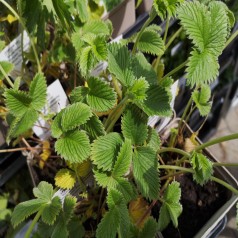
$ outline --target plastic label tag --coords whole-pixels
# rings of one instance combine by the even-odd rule
[[[66,107],[69,102],[66,94],[59,80],[57,80],[47,87],[47,102],[46,106],[42,109],[42,113],[45,115],[52,113],[57,113],[61,111],[62,109]],[[50,126],[45,119],[41,118],[36,122],[36,123],[34,127],[33,128],[34,133],[41,139],[44,140],[50,137],[51,133],[50,132]]]

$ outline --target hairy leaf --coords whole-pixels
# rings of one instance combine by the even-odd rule
[[[119,81],[125,86],[130,86],[132,85],[135,78],[131,69],[131,64],[130,53],[126,46],[117,43],[113,43],[108,45],[108,63],[109,71],[116,76]]]
[[[62,117],[64,110],[61,110],[56,116],[53,121],[51,125],[51,133],[54,138],[58,138],[62,135],[63,131],[61,123]]]
[[[147,121],[148,119],[146,115],[138,108],[134,107],[131,107],[127,109],[123,116],[122,121],[122,132],[124,137],[130,139],[133,145],[139,145],[143,144],[146,139],[148,134],[147,127]]]
[[[158,225],[156,221],[156,220],[151,217],[145,222],[147,223],[145,223],[143,228],[139,233],[139,234],[138,238],[147,238],[156,237],[157,229],[158,229]]]
[[[6,104],[12,114],[18,117],[24,114],[30,107],[30,106],[32,99],[26,92],[16,90],[12,89],[7,89],[4,94],[4,95],[6,99]]]
[[[87,1],[88,0],[82,0],[80,1],[75,1],[78,13],[79,19],[80,17],[81,22],[83,22],[83,23],[87,21],[89,16],[88,17]]]
[[[142,100],[143,102],[144,98],[145,100],[147,96],[146,92],[149,86],[148,82],[143,78],[139,78],[138,80],[135,80],[133,86],[129,89],[130,95],[131,93],[131,97],[133,97],[133,100]]]
[[[46,93],[47,87],[45,78],[43,74],[41,73],[37,73],[39,74],[36,74],[33,80],[30,85],[29,91],[29,95],[32,99],[31,106],[36,110],[41,110],[44,106],[46,102]]]
[[[200,153],[194,152],[191,158],[191,163],[194,171],[193,178],[198,184],[203,185],[207,182],[208,182],[211,177],[213,173],[213,169],[212,162],[204,155]]]
[[[157,115],[162,116],[170,116],[172,111],[171,110],[170,103],[171,95],[170,91],[163,87],[159,85],[151,85],[147,91],[147,97],[145,101],[143,102],[136,102],[137,105],[149,116]]]
[[[87,22],[83,27],[83,32],[89,32],[95,35],[109,36],[111,33],[111,32],[107,23],[99,20],[89,20],[91,21],[87,21]]]
[[[106,134],[103,123],[101,121],[96,115],[93,115],[82,127],[88,134],[90,139],[93,140],[93,139],[97,139],[97,137],[102,136]]]
[[[201,115],[201,116],[205,116],[209,114],[211,107],[211,102],[210,104],[209,100],[211,96],[211,91],[210,86],[206,85],[205,85],[201,87],[200,91],[196,90],[192,93],[192,97],[194,102],[195,102],[197,108],[198,108]]]
[[[157,198],[159,194],[159,175],[157,169],[157,160],[156,153],[149,147],[139,147],[134,151],[133,160],[133,171],[134,177],[139,189],[143,196],[150,199],[157,199]]]
[[[42,200],[47,203],[48,202],[52,199],[54,193],[53,188],[53,186],[47,182],[43,181],[41,182],[40,182],[38,186],[35,188],[33,188],[33,192],[34,196]]]
[[[74,129],[79,126],[87,122],[87,120],[93,115],[89,106],[83,103],[77,102],[79,103],[75,103],[63,109],[61,121],[62,130],[65,132]]]
[[[92,47],[90,46],[88,46],[82,49],[79,63],[81,71],[84,76],[88,74],[91,69],[95,66],[95,60],[93,56]]]
[[[88,138],[85,132],[81,131],[70,131],[66,133],[65,133],[63,137],[57,140],[55,144],[55,148],[58,154],[59,154],[66,160],[73,163],[78,163],[82,162],[87,159],[90,154],[90,143]]]
[[[76,174],[72,171],[68,169],[64,168],[66,169],[60,169],[56,174],[54,179],[55,181],[55,185],[63,189],[72,189],[73,187],[76,182]]]
[[[107,46],[105,38],[106,37],[99,36],[95,37],[95,38],[92,43],[92,51],[99,62],[101,60],[106,60],[107,56]]]
[[[198,51],[194,50],[189,58],[189,61],[187,65],[189,67],[185,70],[187,71],[187,76],[188,80],[187,83],[192,87],[195,85],[200,85],[205,83],[209,83],[214,80],[218,75],[219,71],[218,73],[219,66],[217,58],[213,56],[213,55],[206,51],[202,52],[204,53],[199,53]]]
[[[149,130],[147,140],[147,146],[148,146],[156,152],[160,149],[161,143],[161,142],[158,132],[153,128],[149,127]]]
[[[79,86],[79,87],[74,88],[71,93],[70,95],[70,99],[71,103],[81,102],[85,102],[87,94],[88,94],[89,89],[86,87]]]
[[[87,97],[87,101],[91,108],[96,111],[100,112],[107,111],[115,106],[116,102],[116,94],[114,90],[107,84],[101,80],[96,78],[91,78],[87,81],[89,89]]]
[[[128,170],[131,163],[132,155],[132,150],[131,141],[127,139],[126,139],[124,143],[122,145],[119,152],[117,159],[113,168],[112,175],[112,176],[117,177],[123,176]]]
[[[92,145],[92,159],[94,163],[99,169],[103,169],[103,171],[111,171],[114,165],[122,143],[122,139],[121,135],[115,132],[108,134],[104,136],[99,137]]]
[[[168,225],[171,220],[176,228],[178,225],[178,218],[182,212],[182,206],[179,201],[181,197],[181,188],[179,187],[179,183],[174,181],[169,185],[168,186],[163,197],[164,202],[160,210],[160,214],[158,223],[160,232],[161,231],[164,230]]]
[[[145,30],[142,34],[138,42],[137,48],[141,51],[147,53],[149,53],[155,55],[163,55],[165,48],[164,43],[162,39],[158,33],[154,31],[150,30]]]

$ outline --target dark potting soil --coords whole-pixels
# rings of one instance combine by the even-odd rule
[[[178,228],[175,228],[172,223],[165,229],[162,233],[165,238],[192,238],[211,217],[228,199],[227,190],[222,186],[212,181],[203,186],[197,185],[193,180],[192,175],[186,174],[175,178],[180,183],[182,192],[181,197],[181,202],[183,207],[183,211],[178,220]]]

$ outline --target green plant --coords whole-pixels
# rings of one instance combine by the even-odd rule
[[[21,203],[14,209],[12,220],[14,227],[34,213],[37,213],[25,237],[29,237],[35,224],[39,221],[37,237],[67,237],[76,225],[83,237],[84,232],[90,237],[130,237],[154,237],[157,231],[162,231],[171,221],[176,227],[183,207],[180,203],[181,189],[178,182],[172,181],[176,173],[192,173],[195,181],[202,185],[211,180],[223,185],[238,195],[238,191],[225,182],[213,176],[213,167],[225,165],[213,163],[202,153],[203,149],[215,143],[238,138],[238,134],[230,135],[198,146],[194,140],[196,133],[188,139],[194,147],[189,151],[175,148],[183,136],[183,121],[187,121],[192,111],[197,108],[202,116],[208,115],[211,107],[211,92],[208,84],[217,77],[219,68],[218,57],[226,46],[238,35],[238,31],[229,36],[234,23],[233,13],[221,1],[169,1],[155,0],[153,8],[148,19],[140,31],[128,40],[123,40],[118,43],[108,43],[112,30],[111,23],[98,20],[81,19],[80,24],[71,20],[67,8],[61,1],[62,5],[42,4],[58,16],[60,23],[67,29],[66,34],[74,47],[75,55],[73,65],[77,61],[84,82],[70,92],[70,104],[55,115],[44,115],[41,111],[46,102],[46,88],[47,82],[40,65],[38,65],[38,72],[30,84],[27,92],[19,89],[19,79],[12,83],[8,75],[12,67],[10,63],[0,62],[1,79],[5,78],[11,88],[6,88],[4,94],[9,126],[8,141],[21,137],[27,148],[17,148],[17,150],[29,150],[33,152],[48,148],[30,146],[22,137],[26,131],[32,127],[39,117],[45,118],[51,126],[51,144],[50,149],[55,150],[65,163],[55,176],[56,185],[63,189],[70,189],[74,186],[80,186],[79,198],[76,206],[76,199],[69,196],[62,203],[50,184],[42,182],[33,191],[36,199]],[[164,147],[156,130],[147,125],[149,116],[169,117],[173,113],[170,104],[172,96],[170,90],[173,81],[172,75],[186,66],[187,84],[194,89],[177,129],[171,135],[168,147]],[[163,64],[163,55],[183,28],[193,45],[190,57],[183,63],[165,75],[160,71]],[[178,17],[182,28],[168,39],[169,22],[172,17]],[[159,34],[160,28],[151,22],[158,15],[167,22],[163,39]],[[91,70],[101,61],[107,62],[108,66],[98,77],[91,77]],[[162,204],[158,221],[151,215],[151,209],[158,201]],[[164,156],[177,155],[172,164],[160,164],[158,158],[162,161]],[[153,66],[147,60],[144,53],[156,56]],[[162,182],[160,174],[163,170],[167,182]],[[94,180],[94,184],[87,185],[87,176]],[[128,51],[127,44],[134,43],[132,51]],[[136,204],[142,212],[138,214],[133,208]],[[75,208],[77,218],[70,218]],[[26,21],[21,20],[22,25],[27,29]],[[67,28],[73,24],[74,33]],[[57,12],[61,8],[65,10]],[[26,19],[30,20],[27,14]]]

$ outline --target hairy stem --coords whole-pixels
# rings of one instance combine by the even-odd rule
[[[132,54],[135,54],[137,49],[137,45],[146,27],[153,21],[157,14],[154,8],[152,7],[149,17],[142,27],[137,36],[132,50]]]
[[[44,209],[43,208],[39,211],[38,211],[33,220],[26,233],[25,234],[24,238],[30,238],[31,234],[33,230],[33,228],[34,228],[42,213]]]
[[[229,184],[222,180],[212,176],[211,179],[213,181],[222,185],[237,195],[238,195],[238,190],[233,187]]]
[[[225,163],[219,162],[215,162],[214,161],[213,166],[219,166],[232,167],[238,167],[238,163]]]
[[[119,84],[117,80],[114,76],[112,76],[112,80],[114,87],[115,91],[116,91],[119,98],[121,101],[122,96],[122,92],[119,86]]]
[[[6,79],[9,85],[10,85],[13,89],[14,85],[9,77],[1,65],[0,63],[0,70]]]
[[[217,138],[203,144],[196,147],[195,150],[196,151],[198,151],[210,146],[226,141],[237,139],[238,139],[238,133],[234,133],[236,134],[232,134],[230,135]]]
[[[164,38],[163,39],[165,45],[166,43],[166,41],[168,33],[169,25],[170,21],[170,17],[168,16],[166,20],[166,25],[164,34]]]
[[[169,47],[177,37],[178,37],[182,30],[182,27],[180,27],[171,37],[165,47],[165,50],[169,48]]]
[[[188,60],[184,62],[174,69],[164,76],[162,79],[163,80],[168,77],[169,77],[180,70],[185,67],[188,62]]]
[[[168,148],[163,148],[157,151],[158,155],[159,154],[166,152],[174,152],[182,155],[188,158],[190,158],[190,154],[180,149],[179,149],[172,147],[166,147]]]
[[[192,173],[194,173],[193,169],[186,168],[178,166],[170,165],[158,165],[158,169],[163,169],[172,170],[176,170]]]
[[[4,0],[0,0],[0,2],[8,8],[11,13],[12,11],[12,13],[18,20],[22,26],[23,28],[26,32],[30,40],[31,44],[34,54],[38,68],[38,71],[41,72],[41,67],[38,55],[36,49],[34,41],[27,29],[25,25],[23,20],[22,19],[14,9]]]
[[[226,48],[238,35],[238,30],[234,32],[227,41],[224,48]]]

